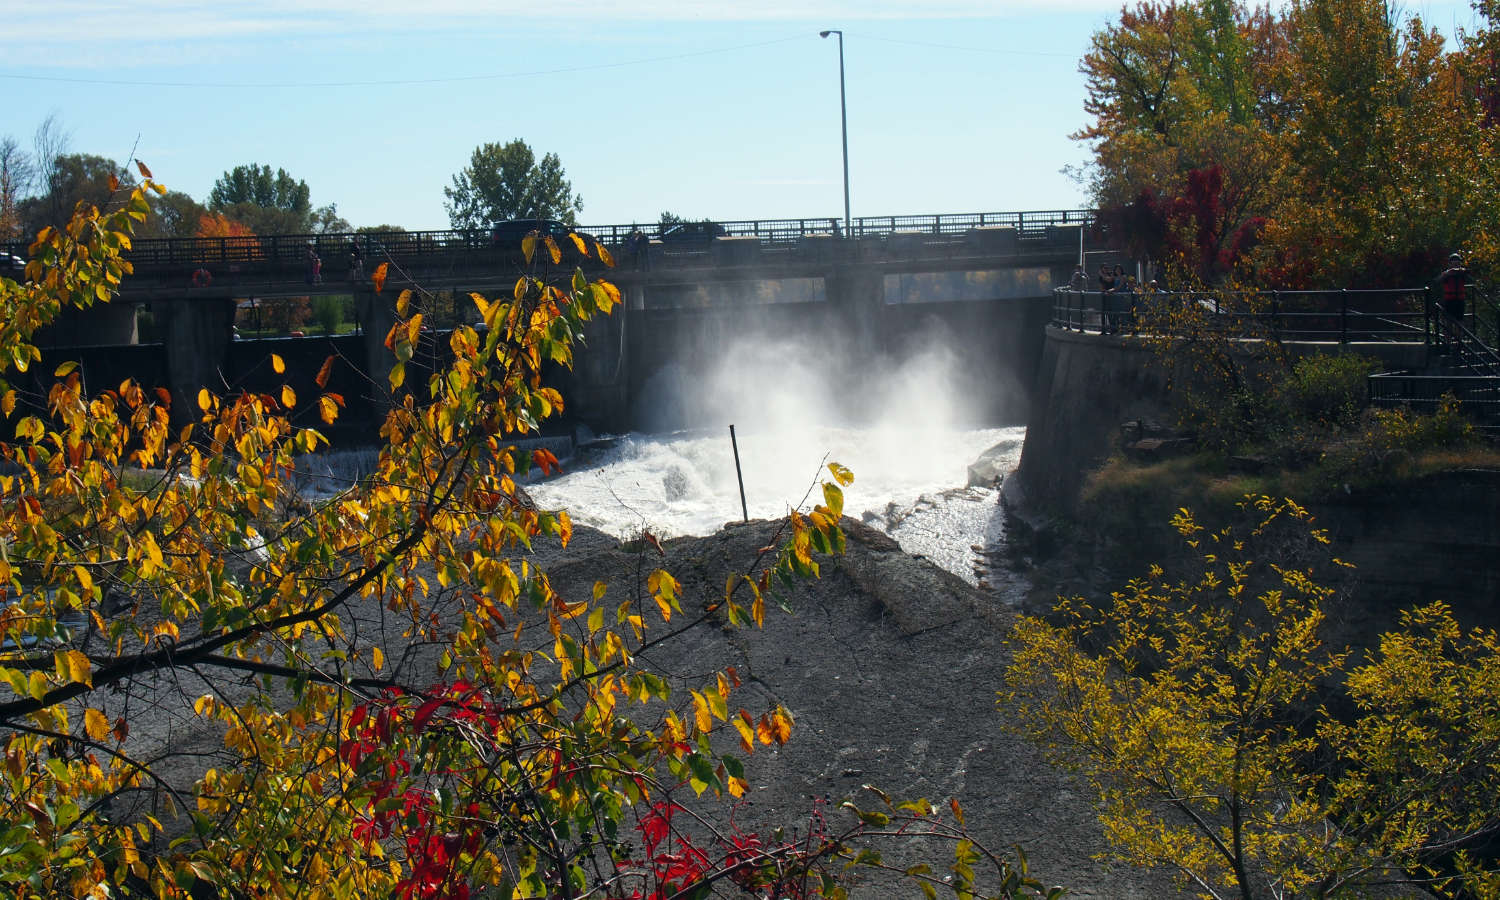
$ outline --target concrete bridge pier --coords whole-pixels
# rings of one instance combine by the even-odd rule
[[[882,272],[848,267],[825,274],[825,298],[837,327],[848,336],[851,350],[862,355],[875,353],[884,349],[881,337],[885,306],[885,280]]]
[[[566,413],[572,418],[583,421],[597,431],[622,432],[628,429],[630,371],[629,326],[632,316],[627,305],[615,307],[611,315],[597,315],[585,325],[582,344],[575,343],[573,369],[565,378],[564,400]]]
[[[166,353],[169,389],[172,396],[171,410],[173,424],[182,425],[194,421],[201,415],[197,400],[198,391],[204,387],[219,395],[227,389],[223,371],[231,341],[236,304],[232,298],[215,299],[172,299],[156,302],[155,309]]]
[[[355,318],[362,334],[365,353],[365,372],[373,383],[366,388],[372,416],[375,422],[383,422],[390,408],[388,401],[389,375],[396,361],[394,353],[385,346],[385,340],[396,321],[395,296],[377,293],[372,290],[363,290],[355,294]]]

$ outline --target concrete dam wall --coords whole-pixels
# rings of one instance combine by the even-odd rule
[[[836,392],[916,354],[940,351],[963,376],[981,422],[1020,425],[1028,416],[1050,297],[887,304],[876,284],[842,291],[831,281],[828,301],[689,308],[617,308],[612,315],[591,321],[578,347],[572,371],[556,366],[545,377],[564,394],[568,422],[551,425],[570,433],[574,422],[600,433],[696,427],[691,410],[682,408],[684,393],[712,373],[729,354],[790,353],[806,363],[802,370],[824,380],[811,388]],[[160,386],[172,392],[174,410],[196,411],[192,401],[200,386],[221,394],[240,389],[269,392],[288,382],[300,397],[316,397],[314,378],[328,355],[336,358],[328,389],[343,395],[348,404],[329,436],[337,443],[372,440],[383,417],[385,376],[394,357],[383,346],[385,318],[361,309],[362,334],[230,341],[216,366],[186,378],[173,362],[189,355],[172,343],[202,340],[165,329],[165,343],[73,347],[59,339],[42,343],[46,364],[32,368],[19,388],[45,399],[58,362],[79,360],[90,393],[114,388],[131,377],[149,390]],[[409,366],[408,385],[425,384],[426,374],[446,353],[446,332],[433,331],[422,353]],[[288,373],[276,376],[269,363],[272,353],[284,359]]]

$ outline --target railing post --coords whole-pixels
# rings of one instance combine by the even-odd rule
[[[1273,334],[1279,341],[1281,335],[1280,321],[1279,314],[1279,291],[1274,289],[1272,290],[1273,299],[1272,316]]]
[[[1430,346],[1432,342],[1432,306],[1430,286],[1424,286],[1424,345]]]
[[[1341,289],[1341,302],[1340,331],[1341,337],[1340,344],[1348,344],[1347,324],[1348,306],[1348,288]]]

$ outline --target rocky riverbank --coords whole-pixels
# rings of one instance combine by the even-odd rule
[[[1157,898],[1177,896],[1166,873],[1107,867],[1091,858],[1106,847],[1085,786],[1047,764],[1036,749],[1007,731],[995,703],[1007,658],[1004,642],[1014,613],[998,594],[977,588],[926,560],[908,554],[882,532],[846,518],[847,554],[824,562],[822,579],[800,587],[793,598],[794,615],[770,609],[763,631],[705,623],[675,643],[653,650],[643,662],[686,687],[705,673],[733,664],[746,683],[733,702],[750,710],[781,703],[796,715],[792,741],[779,751],[759,750],[746,764],[752,792],[735,821],[756,829],[803,822],[818,797],[839,801],[869,782],[899,797],[959,800],[976,835],[996,850],[1016,843],[1025,849],[1034,875],[1081,898]],[[564,596],[584,596],[596,581],[630,583],[643,568],[667,567],[682,579],[685,601],[720,596],[729,570],[742,569],[769,540],[776,523],[757,520],[703,537],[674,538],[643,559],[604,533],[580,527],[567,550],[542,550],[538,559]],[[925,860],[940,870],[951,860],[951,848],[912,839],[893,849],[904,865]],[[868,896],[895,896],[896,888],[871,885]]]

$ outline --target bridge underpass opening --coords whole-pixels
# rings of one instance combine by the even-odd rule
[[[826,301],[825,280],[819,277],[721,281],[686,284],[651,285],[645,288],[645,308],[650,309],[695,308],[817,302]]]
[[[928,303],[1025,298],[1049,296],[1053,287],[1052,269],[1044,267],[892,274],[885,276],[885,303],[890,304]]]

